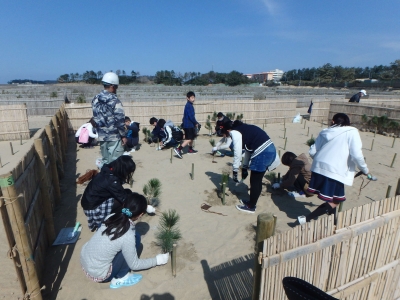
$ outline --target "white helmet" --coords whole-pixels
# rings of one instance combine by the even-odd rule
[[[105,73],[102,79],[102,83],[105,85],[119,85],[119,79],[118,75],[112,72],[108,72],[106,73]]]
[[[365,97],[367,94],[365,90],[364,90],[360,90],[360,94],[361,92]]]

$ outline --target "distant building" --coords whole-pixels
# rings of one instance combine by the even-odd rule
[[[244,74],[250,79],[255,80],[259,82],[275,81],[276,82],[280,81],[284,73],[284,71],[277,69],[271,71],[258,73],[248,74]]]

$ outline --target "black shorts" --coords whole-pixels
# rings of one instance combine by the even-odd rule
[[[195,139],[197,135],[197,131],[196,128],[184,128],[185,138],[185,140],[193,140]]]

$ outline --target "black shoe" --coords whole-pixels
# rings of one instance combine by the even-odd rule
[[[182,151],[178,148],[174,148],[174,152],[176,153],[178,157],[182,159],[183,158],[182,155]]]
[[[188,153],[189,154],[196,154],[198,151],[192,148],[189,148]]]

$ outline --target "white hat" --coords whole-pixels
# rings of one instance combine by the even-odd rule
[[[119,85],[119,80],[118,75],[112,72],[108,72],[106,73],[105,73],[102,79],[103,84],[108,85]]]
[[[361,92],[365,97],[367,94],[365,90],[364,90],[360,90],[360,94]]]

